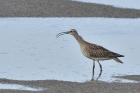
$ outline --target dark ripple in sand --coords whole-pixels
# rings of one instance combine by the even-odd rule
[[[140,75],[127,75],[123,76],[114,76],[112,77],[119,78],[127,79],[131,80],[140,81]]]

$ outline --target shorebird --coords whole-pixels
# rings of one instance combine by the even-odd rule
[[[103,47],[96,44],[93,44],[86,41],[81,37],[75,29],[72,29],[66,32],[63,32],[56,35],[57,38],[62,35],[66,34],[70,34],[70,35],[74,36],[74,37],[78,42],[80,46],[81,51],[84,56],[92,60],[93,60],[93,65],[92,76],[92,80],[94,80],[94,76],[95,62],[96,60],[98,63],[100,68],[100,72],[98,77],[97,79],[101,76],[102,70],[102,66],[99,61],[108,60],[112,59],[119,63],[123,63],[122,61],[117,58],[120,57],[124,57],[123,55],[116,53],[106,49],[106,48]]]

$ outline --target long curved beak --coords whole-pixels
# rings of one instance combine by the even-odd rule
[[[62,32],[56,35],[57,38],[62,35],[67,34],[69,33],[67,32]]]

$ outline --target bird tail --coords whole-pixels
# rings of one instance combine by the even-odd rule
[[[114,58],[115,61],[119,63],[124,63],[122,61],[117,58]]]
[[[120,55],[117,57],[124,57],[124,55]]]

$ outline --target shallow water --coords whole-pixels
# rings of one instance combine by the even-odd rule
[[[140,9],[140,0],[134,0],[136,1],[132,0],[71,0],[74,1],[86,2],[91,3],[95,3],[108,5],[112,5],[116,7],[127,8],[129,8]]]
[[[92,75],[92,60],[88,59],[83,56],[81,52],[78,44],[76,40],[72,36],[68,35],[64,35],[56,39],[56,34],[65,31],[75,28],[78,32],[85,40],[102,46],[110,50],[121,54],[125,56],[124,58],[120,58],[125,64],[120,64],[112,60],[108,60],[100,62],[102,64],[103,70],[101,78],[99,80],[110,82],[117,80],[111,76],[130,75],[139,75],[140,73],[139,69],[140,65],[139,49],[140,45],[139,38],[140,33],[139,29],[140,19],[125,19],[103,18],[0,18],[1,23],[0,24],[0,30],[1,28],[0,35],[0,63],[1,61],[0,69],[1,67],[0,73],[0,77],[3,78],[19,80],[43,80],[50,79],[68,81],[78,82],[82,82],[89,81]],[[99,73],[99,68],[98,63],[96,63],[95,72],[95,77],[97,77]]]
[[[0,89],[8,89],[19,90],[23,90],[36,91],[41,91],[45,89],[41,88],[33,88],[26,86],[19,85],[15,84],[0,84]]]

